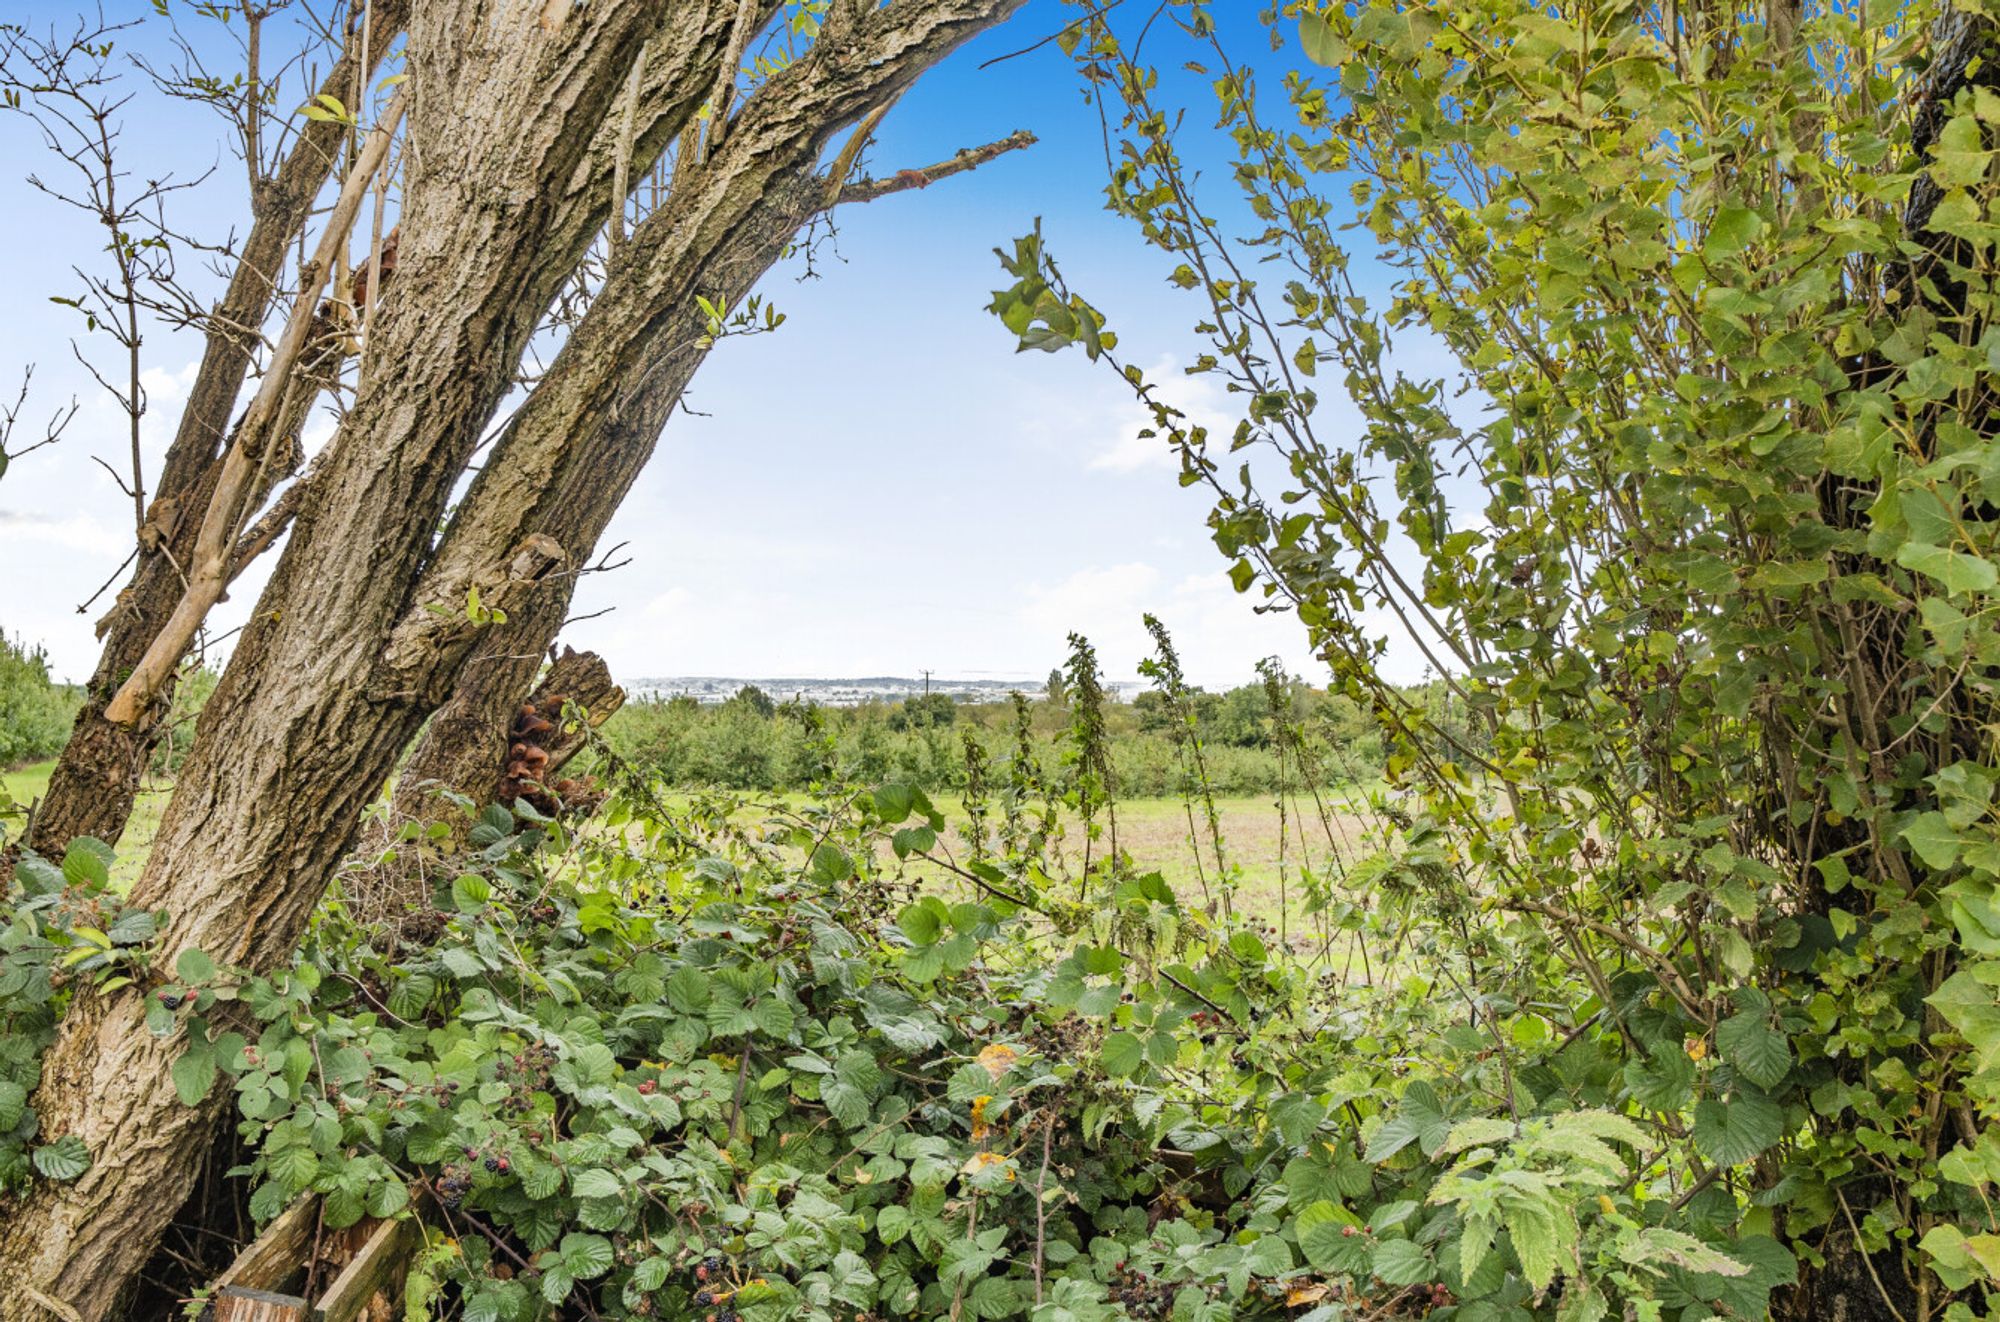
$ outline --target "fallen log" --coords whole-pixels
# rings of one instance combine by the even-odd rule
[[[314,1244],[319,1211],[317,1198],[300,1198],[250,1244],[212,1285],[209,1315],[213,1322],[368,1322],[400,1313],[397,1301],[411,1259],[422,1240],[421,1221],[415,1216],[383,1221],[369,1220],[340,1233],[334,1242]],[[313,1267],[319,1261],[337,1267],[333,1280],[322,1290],[312,1290]]]

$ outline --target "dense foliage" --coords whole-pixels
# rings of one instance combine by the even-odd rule
[[[40,650],[0,633],[0,768],[50,757],[62,749],[82,696],[76,688],[53,681],[48,672],[46,658]]]
[[[40,1134],[27,1090],[54,1017],[104,982],[141,977],[185,1099],[233,1089],[259,1217],[313,1192],[334,1224],[421,1207],[432,1231],[411,1304],[483,1319],[579,1316],[1458,1319],[1949,1318],[1983,1316],[1999,1286],[2000,758],[1994,752],[2000,481],[1993,434],[1999,106],[1985,20],[1883,11],[1441,0],[1288,3],[1281,30],[1333,78],[1289,67],[1275,113],[1196,0],[1131,20],[1176,29],[1215,100],[1246,238],[1229,237],[1175,143],[1188,124],[1099,4],[1063,34],[1112,130],[1113,199],[1201,303],[1194,371],[1219,375],[1245,405],[1233,435],[1209,435],[1164,402],[1033,234],[1014,245],[994,309],[1025,347],[1081,346],[1151,401],[1242,587],[1296,610],[1403,794],[1304,893],[1318,936],[1274,943],[1264,919],[1178,895],[1117,848],[1120,736],[1082,639],[1062,674],[1060,731],[1016,710],[965,769],[963,857],[922,788],[854,771],[827,714],[753,702],[673,719],[794,725],[814,804],[759,822],[726,797],[667,808],[660,776],[624,771],[596,826],[488,809],[417,945],[385,949],[331,905],[289,970],[249,979],[191,950],[169,972],[147,965],[152,916],[119,910],[97,845],[22,866],[10,894],[0,1006],[0,1180],[75,1179],[91,1156]],[[1161,633],[1153,707],[1198,848],[1219,739]],[[1447,704],[1385,681],[1382,618],[1438,662]],[[1400,265],[1386,303],[1351,282],[1338,229],[1355,226]],[[951,752],[974,723],[931,702],[882,731]],[[1319,390],[1336,373],[1359,421],[1336,436]],[[1434,350],[1441,378],[1399,372],[1395,337]],[[1082,851],[1047,848],[1060,815],[1085,837]],[[1275,721],[1267,737],[1298,760],[1297,722]]]
[[[8,982],[0,990],[10,1044],[42,1030],[65,1001],[124,976],[147,977],[150,1027],[185,1042],[174,1077],[187,1100],[228,1087],[253,1152],[251,1209],[264,1220],[313,1192],[328,1227],[420,1210],[432,1232],[408,1292],[416,1317],[445,1304],[465,1318],[701,1316],[773,1319],[883,1316],[1069,1319],[1520,1315],[1533,1299],[1621,1297],[1752,1315],[1794,1267],[1773,1241],[1728,1234],[1715,1196],[1670,1208],[1634,1180],[1657,1163],[1658,1132],[1622,1113],[1627,1080],[1603,1044],[1577,1041],[1518,1079],[1494,1044],[1547,1043],[1550,1023],[1539,1009],[1510,1006],[1475,1024],[1423,974],[1378,979],[1288,956],[1251,922],[1215,921],[1108,856],[1088,876],[1049,876],[1032,854],[953,861],[938,843],[945,820],[919,791],[891,783],[748,826],[728,798],[667,812],[644,781],[629,783],[590,830],[488,809],[463,872],[441,887],[432,945],[386,953],[330,906],[290,970],[252,979],[188,951],[171,971],[144,969],[149,916],[119,912],[102,890],[102,847],[81,843],[60,869],[33,859],[14,898]],[[90,1154],[38,1141],[20,1079],[0,1085],[12,1127],[3,1170],[9,1180],[76,1178]],[[1347,911],[1354,949],[1438,940],[1417,893],[1390,886],[1372,918]],[[1679,1055],[1675,1024],[1649,1021],[1664,1059]],[[1651,1085],[1664,1107],[1678,1075]]]
[[[1612,1107],[1654,1129],[1653,1163],[1634,1186],[1656,1210],[1694,1213],[1726,1235],[1775,1235],[1812,1269],[1788,1306],[1794,1316],[1971,1317],[2000,1275],[1992,1210],[2000,1023],[1993,612],[2000,598],[1994,301],[2000,206],[1991,20],[1913,8],[1367,0],[1283,5],[1283,28],[1328,75],[1288,68],[1277,105],[1221,41],[1205,4],[1170,9],[1213,96],[1236,195],[1218,201],[1183,162],[1166,85],[1093,3],[1070,45],[1107,113],[1115,154],[1110,196],[1201,304],[1196,372],[1218,375],[1244,404],[1233,435],[1211,435],[1169,407],[1031,235],[1002,257],[1014,282],[993,305],[1025,347],[1082,346],[1154,404],[1158,432],[1215,498],[1212,529],[1242,588],[1295,607],[1346,694],[1378,718],[1392,776],[1416,794],[1390,869],[1426,893],[1447,937],[1428,955],[1476,1023],[1528,1004],[1552,1014],[1546,1039],[1494,1037],[1523,1117],[1545,1097],[1537,1073],[1580,1049],[1616,1068]],[[1382,618],[1445,666],[1491,742],[1470,748],[1381,682]],[[1385,297],[1360,287],[1338,235],[1356,230],[1397,273]],[[1331,377],[1354,411],[1336,420],[1321,392]],[[1565,1195],[1588,1242],[1596,1214]]]

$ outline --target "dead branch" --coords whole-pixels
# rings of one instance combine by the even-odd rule
[[[376,172],[382,167],[407,104],[406,90],[400,87],[366,142],[344,184],[311,260],[302,271],[293,313],[227,456],[200,530],[190,580],[177,607],[105,710],[106,721],[131,725],[148,708],[210,610],[227,588],[231,556],[246,498],[263,459],[263,435],[281,407],[296,362],[314,322],[321,291],[345,243]]]
[[[868,202],[914,188],[922,188],[947,177],[966,172],[1007,153],[1034,145],[1038,140],[1032,132],[1021,130],[1007,137],[980,147],[963,149],[951,158],[921,169],[907,169],[882,179],[865,178],[849,184],[840,184],[830,200],[829,206]]]

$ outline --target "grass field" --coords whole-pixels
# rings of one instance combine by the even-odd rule
[[[1295,920],[1301,911],[1307,869],[1322,877],[1339,875],[1343,862],[1368,849],[1363,818],[1346,802],[1328,802],[1332,823],[1323,823],[1311,800],[1287,805],[1283,814],[1272,797],[1237,797],[1216,800],[1224,866],[1235,881],[1234,903],[1238,911],[1277,922],[1288,913]],[[1201,839],[1198,862],[1187,811],[1180,799],[1131,799],[1117,805],[1118,844],[1141,872],[1157,870],[1186,902],[1197,906],[1217,896],[1220,887],[1213,849],[1198,808],[1194,826]],[[113,883],[122,891],[136,879],[156,831],[171,787],[158,784],[141,793],[124,838],[118,841]],[[18,802],[29,803],[46,792],[53,761],[0,772],[0,783]],[[1081,861],[1084,836],[1079,820],[1065,820],[1061,853],[1073,867]],[[768,805],[801,806],[805,796],[781,795],[761,800]],[[963,819],[957,803],[939,802],[955,825]]]
[[[113,886],[121,892],[129,888],[137,877],[158,826],[168,795],[166,786],[153,786],[141,791],[124,837],[116,842],[117,858],[112,871]],[[54,762],[49,761],[0,772],[0,784],[18,803],[32,803],[46,793]]]
[[[1215,801],[1225,870],[1232,881],[1234,910],[1285,927],[1295,946],[1315,945],[1312,921],[1303,921],[1307,871],[1335,882],[1358,855],[1372,850],[1363,800],[1327,800],[1331,822],[1323,822],[1313,801],[1288,802],[1282,814],[1273,796],[1219,798]],[[1198,907],[1220,898],[1220,879],[1205,821],[1198,806],[1193,826],[1200,836],[1199,862],[1193,845],[1187,807],[1177,798],[1147,798],[1121,801],[1117,806],[1117,843],[1138,872],[1158,871],[1186,904]],[[747,826],[766,815],[781,816],[809,805],[808,796],[797,794],[746,795],[737,819]],[[1066,816],[1058,853],[1071,872],[1080,870],[1085,835],[1078,818]],[[938,797],[936,803],[954,829],[947,841],[955,855],[967,853],[959,802]],[[1108,825],[1092,849],[1098,857],[1109,844]],[[670,806],[681,806],[684,796],[670,796]]]

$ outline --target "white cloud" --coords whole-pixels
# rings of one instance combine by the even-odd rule
[[[640,612],[649,619],[684,617],[697,600],[696,594],[686,587],[676,586],[648,601]]]
[[[132,536],[130,525],[111,523],[91,515],[75,514],[60,516],[0,509],[0,543],[23,543],[57,547],[97,555],[122,554],[129,549]]]
[[[1145,375],[1155,387],[1156,398],[1185,414],[1188,422],[1207,429],[1211,436],[1226,437],[1233,432],[1239,415],[1231,410],[1232,399],[1221,378],[1211,374],[1188,376],[1172,356],[1158,358]],[[1134,405],[1118,409],[1116,418],[1106,420],[1105,429],[1114,438],[1089,460],[1090,469],[1123,472],[1150,470],[1179,471],[1180,458],[1164,434],[1140,435],[1154,426],[1153,414],[1142,406]]]
[[[1142,621],[1148,612],[1158,617],[1169,631],[1189,678],[1215,688],[1250,682],[1259,659],[1277,654],[1291,671],[1319,679],[1324,669],[1314,664],[1302,626],[1290,614],[1257,613],[1258,594],[1236,594],[1223,572],[1187,575],[1174,582],[1150,563],[1131,562],[1081,570],[1052,585],[1032,585],[1017,613],[1019,629],[1047,654],[1061,655],[1069,632],[1083,633],[1097,650],[1102,671],[1113,678],[1136,677],[1140,660],[1153,654],[1154,644]]]

